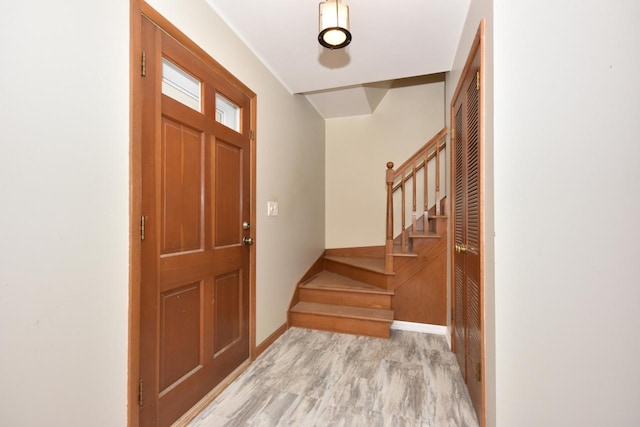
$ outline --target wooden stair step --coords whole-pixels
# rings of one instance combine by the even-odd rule
[[[395,245],[394,248],[394,252],[391,256],[398,257],[416,258],[418,255],[412,252],[402,252],[401,249],[400,245]]]
[[[322,271],[305,283],[300,285],[301,288],[310,289],[336,290],[338,291],[358,293],[371,293],[387,295],[393,295],[393,292],[369,284],[361,281],[355,280],[345,276],[327,271]]]
[[[345,276],[355,280],[362,281],[383,289],[388,289],[389,278],[394,276],[394,273],[389,273],[385,272],[385,268],[384,258],[339,256],[324,256],[324,266],[325,270]]]
[[[390,337],[390,326],[393,320],[393,310],[355,307],[305,302],[298,302],[290,311],[291,325],[300,327],[369,336],[385,338]]]
[[[337,262],[343,264],[348,265],[359,268],[365,270],[382,274],[387,275],[393,275],[393,273],[389,273],[385,272],[384,263],[384,258],[354,257],[347,257],[329,256],[325,256],[326,260]]]
[[[316,314],[334,317],[340,317],[374,321],[386,323],[391,323],[393,320],[393,310],[383,309],[376,309],[325,304],[306,302],[298,302],[290,311],[297,313],[303,313]]]
[[[307,282],[299,286],[300,301],[325,304],[380,309],[391,309],[394,292],[384,289],[334,273],[326,271],[322,271]]]
[[[430,232],[422,234],[418,233],[410,233],[409,236],[410,238],[423,239],[440,239],[441,237],[439,234],[431,232]]]

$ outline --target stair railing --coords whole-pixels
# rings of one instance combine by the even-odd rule
[[[417,233],[417,219],[420,215],[417,210],[417,202],[418,186],[422,185],[423,207],[424,223],[426,228],[429,206],[429,161],[435,158],[435,185],[433,185],[435,193],[435,214],[440,216],[440,153],[446,146],[447,127],[446,126],[400,166],[395,171],[393,162],[387,162],[386,178],[387,196],[386,219],[385,270],[393,273],[393,257],[396,252],[394,246],[394,194],[400,190],[401,218],[400,253],[405,254],[407,250],[406,201],[406,185],[411,181],[412,189],[411,193],[412,215],[412,232]],[[422,169],[423,183],[417,183],[417,175]]]

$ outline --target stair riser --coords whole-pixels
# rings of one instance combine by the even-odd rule
[[[423,257],[435,248],[439,247],[441,243],[439,239],[425,239],[417,238],[413,240],[413,249],[414,253],[419,254],[419,256]]]
[[[382,309],[391,309],[391,296],[387,295],[347,292],[328,290],[309,289],[300,288],[300,301],[355,307],[373,308]]]
[[[430,219],[428,223],[428,227],[429,231],[430,231],[437,234],[442,234],[446,231],[447,223],[447,219],[441,218],[437,219]]]
[[[343,275],[352,279],[367,283],[382,289],[387,289],[387,276],[383,274],[340,263],[325,259],[324,262],[324,266],[327,271]]]
[[[389,338],[390,334],[390,324],[386,322],[379,322],[367,320],[347,318],[343,318],[304,313],[291,313],[291,326],[301,327],[328,331],[383,338]]]

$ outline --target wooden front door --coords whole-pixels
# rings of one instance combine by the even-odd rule
[[[251,173],[250,148],[251,98],[144,16],[142,21],[142,44],[144,55],[142,94],[142,209],[144,232],[142,244],[140,346],[140,424],[147,426],[168,426],[188,410],[250,356],[250,287],[249,283],[250,251],[248,238],[250,233]]]
[[[483,293],[481,267],[481,258],[483,247],[481,232],[481,219],[482,211],[481,188],[482,173],[481,168],[482,107],[481,96],[481,29],[479,33],[462,76],[452,104],[452,160],[453,164],[452,171],[454,209],[453,210],[454,241],[453,262],[453,337],[454,349],[464,378],[481,424],[484,425],[483,381],[484,375],[483,347],[484,343],[483,314]]]

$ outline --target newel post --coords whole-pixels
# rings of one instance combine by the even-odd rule
[[[394,173],[393,169],[394,163],[389,161],[387,164],[386,176],[387,196],[386,230],[385,259],[385,272],[393,272],[393,227],[393,193]]]

